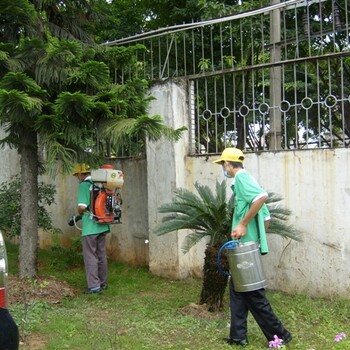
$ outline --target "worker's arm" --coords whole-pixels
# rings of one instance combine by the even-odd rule
[[[230,236],[234,238],[235,239],[239,239],[245,235],[247,231],[246,227],[251,220],[255,217],[265,202],[268,196],[264,195],[265,196],[262,196],[252,203],[248,211],[241,221],[240,222],[234,229]]]
[[[87,208],[87,207],[83,205],[79,205],[78,207],[78,211],[79,215],[83,215]]]

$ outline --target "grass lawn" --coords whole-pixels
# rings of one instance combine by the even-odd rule
[[[180,281],[167,280],[150,274],[147,268],[130,267],[120,263],[109,263],[109,288],[100,295],[84,295],[85,276],[82,266],[81,256],[58,249],[52,252],[39,251],[39,270],[40,280],[29,283],[30,287],[22,288],[23,297],[21,301],[10,302],[9,308],[19,327],[22,341],[20,349],[37,349],[60,350],[65,349],[100,350],[128,349],[137,350],[186,349],[201,350],[240,349],[225,344],[222,339],[228,335],[229,315],[227,291],[225,303],[226,307],[222,312],[213,314],[197,304],[201,289],[201,280],[191,279]],[[277,292],[268,291],[268,297],[276,313],[295,337],[286,349],[319,350],[350,349],[350,305],[350,300],[326,300],[297,295],[288,295]],[[248,350],[267,349],[267,342],[254,320],[251,316],[249,319]],[[75,292],[73,296],[50,300],[50,289],[53,277],[70,286]],[[10,267],[10,278],[18,273],[17,258],[17,247],[9,244],[7,248]],[[343,332],[349,335],[338,343],[334,341],[335,336]],[[37,298],[30,298],[29,288],[37,290]],[[62,295],[66,291],[62,286]]]

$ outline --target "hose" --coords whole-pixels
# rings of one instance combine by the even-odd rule
[[[238,246],[239,242],[238,240],[232,240],[227,242],[222,245],[218,252],[217,260],[218,270],[221,274],[223,274],[227,276],[230,276],[230,273],[226,271],[223,270],[221,266],[221,256],[224,249],[228,247],[231,249],[235,249]]]

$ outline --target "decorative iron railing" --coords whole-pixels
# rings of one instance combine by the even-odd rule
[[[350,143],[350,87],[349,6],[346,0],[307,1],[295,0],[280,2],[273,0],[270,5],[240,13],[242,6],[237,5],[237,13],[227,17],[165,28],[108,43],[110,45],[139,45],[139,50],[134,50],[138,68],[131,71],[128,65],[116,72],[116,79],[122,81],[134,75],[151,80],[175,78],[180,77],[189,81],[193,140],[192,153],[217,153],[230,144],[242,149],[255,150],[268,150],[334,147],[348,147]]]

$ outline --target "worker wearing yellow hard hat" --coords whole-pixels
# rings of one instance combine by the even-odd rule
[[[219,159],[215,160],[213,163],[221,164],[222,163],[226,161],[229,162],[236,162],[243,163],[244,159],[245,158],[243,153],[240,149],[233,147],[227,147],[222,153]]]
[[[72,175],[78,178],[79,184],[77,198],[77,207],[79,215],[82,217],[82,230],[81,234],[82,238],[83,254],[87,284],[87,288],[86,292],[90,294],[95,293],[100,293],[102,290],[107,288],[107,277],[108,269],[106,251],[106,235],[110,230],[110,226],[107,224],[101,224],[94,220],[90,206],[91,206],[91,198],[94,185],[91,176],[90,166],[84,163],[80,163],[75,165]]]
[[[72,175],[75,176],[78,174],[85,174],[90,173],[90,166],[88,164],[84,163],[79,163],[74,166],[74,167]]]
[[[240,149],[232,147],[228,147],[222,153],[219,159],[213,162],[222,166],[225,177],[233,178],[231,188],[233,192],[235,205],[233,215],[231,233],[232,238],[239,241],[243,244],[253,241],[259,243],[261,254],[266,254],[268,251],[265,221],[270,221],[269,212],[265,202],[268,197],[267,192],[262,188],[248,171],[243,167],[244,155]],[[231,277],[229,286],[230,290],[230,306],[231,320],[229,337],[224,340],[231,345],[240,345],[244,347],[248,344],[247,335],[247,321],[248,311],[251,311],[255,319],[268,341],[273,341],[275,336],[281,339],[281,343],[285,345],[292,340],[292,336],[277,317],[274,313],[268,300],[265,295],[265,289],[260,287],[258,289],[247,292],[236,291]]]

